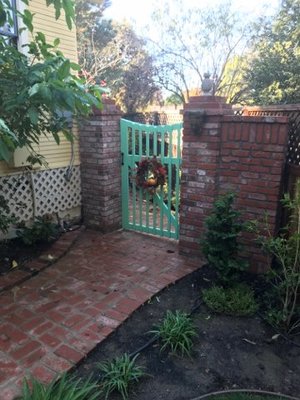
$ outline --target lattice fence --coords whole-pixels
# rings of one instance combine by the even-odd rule
[[[300,106],[298,105],[293,106],[293,105],[288,106],[285,105],[281,106],[277,106],[261,107],[247,107],[241,111],[239,109],[239,115],[260,116],[269,116],[273,117],[280,116],[288,116],[289,120],[289,137],[287,157],[286,160],[288,164],[300,166]]]
[[[27,221],[35,217],[67,210],[75,207],[81,205],[81,191],[80,168],[77,166],[73,168],[71,176],[69,180],[67,178],[67,168],[51,169],[42,171],[26,172],[16,175],[0,177],[0,192],[8,202],[11,213],[17,217],[19,221]]]

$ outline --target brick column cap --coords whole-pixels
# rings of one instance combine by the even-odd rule
[[[122,113],[119,107],[119,105],[118,107],[113,99],[105,98],[102,101],[103,105],[103,109],[93,108],[93,115],[97,116],[104,115],[122,115]]]
[[[197,111],[203,110],[208,115],[226,115],[234,113],[231,105],[226,103],[226,98],[219,96],[193,96],[189,98],[189,103],[185,105],[183,112],[188,111]]]

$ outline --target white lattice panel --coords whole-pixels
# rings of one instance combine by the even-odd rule
[[[71,209],[81,204],[81,192],[80,169],[78,165],[72,169],[72,174],[70,180],[66,179],[67,168],[61,168],[21,174],[3,177],[0,177],[0,193],[8,200],[8,204],[12,214],[16,216],[20,222],[29,220],[36,216],[41,216],[47,214],[52,214],[61,211]]]
[[[7,200],[11,215],[15,215],[20,221],[26,221],[32,218],[33,214],[33,209],[32,192],[31,187],[30,178],[29,174],[19,174],[15,175],[0,177],[0,193]]]
[[[71,179],[68,181],[66,177],[67,168],[52,169],[38,172],[33,175],[33,183],[36,199],[36,216],[40,216],[70,209],[81,204],[81,195],[80,172],[79,167],[74,167],[72,171]]]

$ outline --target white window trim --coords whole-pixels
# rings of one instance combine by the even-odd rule
[[[28,46],[27,46],[29,42],[29,34],[27,29],[23,29],[21,28],[26,28],[20,16],[17,17],[18,33],[18,37],[17,44],[18,50],[22,53],[26,55],[28,55]],[[26,8],[26,7],[25,3],[20,0],[16,0],[16,4],[17,10],[23,13]],[[22,30],[21,32],[19,31]]]

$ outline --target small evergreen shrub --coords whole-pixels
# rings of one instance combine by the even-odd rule
[[[178,353],[183,356],[184,355],[190,356],[193,345],[193,340],[197,335],[196,330],[192,321],[191,317],[187,314],[178,310],[174,313],[168,310],[166,316],[160,325],[159,325],[151,332],[157,335],[160,339],[162,343],[161,350],[168,348],[174,353]]]
[[[233,203],[236,196],[232,193],[228,193],[222,196],[221,196],[215,201],[212,214],[205,219],[206,232],[201,242],[202,246],[202,250],[207,259],[208,263],[212,266],[216,268],[219,279],[223,282],[226,283],[237,279],[240,271],[247,269],[248,265],[246,261],[240,259],[238,255],[239,251],[241,248],[238,242],[238,238],[241,232],[244,228],[244,224],[240,220],[240,212],[233,209]]]
[[[255,300],[253,291],[245,285],[237,285],[233,287],[226,288],[215,286],[212,287],[203,291],[203,299],[206,305],[212,310],[216,312],[230,315],[241,316],[248,316],[252,315],[257,311],[258,307],[257,303]]]
[[[128,399],[129,393],[129,388],[132,383],[138,382],[141,377],[145,375],[144,371],[142,367],[136,365],[137,355],[131,359],[127,353],[122,356],[117,358],[110,362],[105,362],[98,364],[98,366],[101,372],[101,382],[100,384],[101,390],[104,394],[106,400],[111,393],[116,391],[119,392],[124,400]]]

